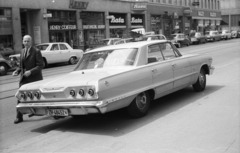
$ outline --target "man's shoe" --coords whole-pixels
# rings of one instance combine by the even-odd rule
[[[23,122],[23,118],[17,118],[14,120],[14,124],[19,124],[17,123]]]

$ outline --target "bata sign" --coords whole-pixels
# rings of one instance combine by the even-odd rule
[[[109,22],[110,26],[125,26],[126,24],[126,14],[116,13],[110,13],[108,17],[109,18]]]
[[[120,17],[118,18],[113,17],[113,19],[112,17],[110,22],[113,23],[125,23],[124,19]]]
[[[49,28],[51,30],[76,30],[76,28],[77,30],[76,25],[50,25]]]
[[[137,18],[133,17],[131,19],[131,23],[143,23],[143,20],[141,18]]]

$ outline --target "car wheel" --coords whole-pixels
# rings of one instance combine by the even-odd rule
[[[206,74],[204,70],[202,69],[201,69],[196,83],[193,84],[193,89],[198,92],[203,91],[205,89],[206,85]]]
[[[6,75],[8,70],[8,68],[6,64],[4,63],[0,63],[0,75]]]
[[[147,92],[143,92],[137,95],[137,96],[131,103],[127,108],[128,114],[133,117],[138,118],[146,115],[149,109],[150,103],[150,97],[148,93]]]
[[[69,60],[69,64],[71,64],[72,65],[77,63],[77,58],[75,57],[71,57]]]

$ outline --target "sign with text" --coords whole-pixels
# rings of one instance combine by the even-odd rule
[[[77,28],[77,26],[75,25],[50,25],[49,28],[49,30],[76,30]]]
[[[144,23],[144,15],[140,14],[131,14],[131,25],[136,26],[137,25],[141,25],[141,27]]]
[[[147,10],[147,4],[145,3],[133,3],[132,6],[132,10],[143,10],[141,11]]]
[[[85,2],[74,0],[70,0],[69,7],[69,8],[76,9],[87,9],[89,2]]]
[[[109,20],[109,25],[112,26],[121,26],[126,25],[126,14],[114,13],[109,13],[109,17],[110,15],[111,17]]]

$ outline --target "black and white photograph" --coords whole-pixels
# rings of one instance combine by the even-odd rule
[[[0,0],[0,153],[240,153],[240,0]]]

